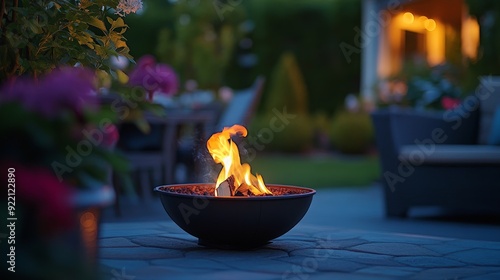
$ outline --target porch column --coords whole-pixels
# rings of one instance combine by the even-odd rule
[[[376,0],[363,0],[362,5],[362,24],[361,29],[365,38],[363,38],[364,46],[362,46],[361,59],[361,80],[360,91],[363,101],[370,102],[376,102],[376,97],[373,88],[378,79],[377,74],[378,52],[379,47],[380,33],[383,32],[383,26],[380,25],[377,19],[379,12],[379,6]],[[378,24],[378,28],[374,27]]]

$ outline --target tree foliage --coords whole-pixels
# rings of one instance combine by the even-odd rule
[[[240,24],[244,21],[244,8],[233,1],[179,1],[173,8],[175,21],[172,28],[166,27],[161,30],[158,37],[158,43],[156,51],[159,60],[173,65],[183,80],[195,79],[201,88],[216,89],[223,85],[225,72],[231,60],[235,46],[241,36]]]
[[[118,4],[118,0],[71,1],[65,0],[1,0],[2,14],[0,26],[0,79],[3,80],[10,77],[28,74],[35,76],[48,72],[59,65],[72,65],[79,64],[96,69],[109,70],[107,59],[114,55],[122,55],[131,59],[126,41],[124,37],[127,27],[123,19],[114,14],[114,9]]]

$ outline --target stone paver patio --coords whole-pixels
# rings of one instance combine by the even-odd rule
[[[476,224],[417,219],[385,219],[383,212],[382,189],[377,185],[367,188],[321,189],[315,196],[308,212],[301,222],[291,231],[264,247],[249,251],[225,251],[198,246],[197,239],[186,233],[170,220],[158,201],[152,204],[127,206],[121,219],[114,217],[112,212],[108,212],[100,236],[100,262],[105,280],[178,279],[295,279],[299,280],[314,279],[438,279],[442,280],[469,279],[500,279],[500,227],[496,224]]]
[[[239,279],[418,279],[500,279],[500,242],[467,240],[437,237],[343,229],[304,224],[300,223],[288,233],[261,248],[248,251],[231,251],[214,249],[199,246],[196,239],[184,232],[171,221],[161,222],[109,223],[103,225],[100,243],[100,260],[104,273],[104,279]]]

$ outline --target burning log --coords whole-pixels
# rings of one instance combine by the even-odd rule
[[[233,175],[231,175],[231,176],[221,183],[215,190],[216,197],[217,196],[234,196],[235,194],[236,188]]]
[[[250,185],[243,183],[239,186],[236,185],[235,180],[233,175],[222,182],[215,190],[215,195],[218,196],[268,196],[273,194],[264,194],[260,193],[258,189]]]

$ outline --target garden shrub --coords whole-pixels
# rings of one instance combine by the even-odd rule
[[[312,116],[311,121],[313,126],[314,136],[314,144],[313,142],[314,147],[323,150],[327,150],[330,145],[329,135],[330,123],[330,119],[327,113],[321,111],[316,113]]]
[[[252,121],[249,128],[249,137],[252,137],[257,140],[258,145],[253,145],[257,151],[292,153],[298,153],[306,150],[311,147],[314,133],[310,118],[305,115],[298,115],[294,118],[289,120],[288,125],[281,122],[274,123],[270,120],[277,117],[274,115],[258,115]],[[273,123],[278,129],[273,129]],[[281,126],[283,123],[283,128],[281,131]]]
[[[282,55],[271,76],[270,85],[267,98],[265,101],[265,112],[258,115],[253,121],[251,125],[250,134],[258,140],[259,145],[265,146],[265,151],[291,153],[301,152],[312,146],[314,134],[314,126],[308,115],[307,90],[300,70],[294,55],[290,52],[285,52]],[[271,120],[276,118],[275,111],[284,112],[295,115],[295,117],[290,119],[285,124],[280,120],[276,123]]]
[[[359,112],[341,112],[336,115],[332,121],[330,131],[330,137],[332,146],[340,151],[340,152],[348,154],[360,154],[366,152],[372,143],[374,136],[374,131],[369,113]]]
[[[265,101],[265,113],[271,113],[273,109],[281,110],[286,107],[288,113],[299,114],[305,115],[308,111],[307,98],[307,89],[301,72],[293,53],[289,52],[286,52],[282,54],[280,59],[275,68],[271,77],[270,86],[267,98]]]

